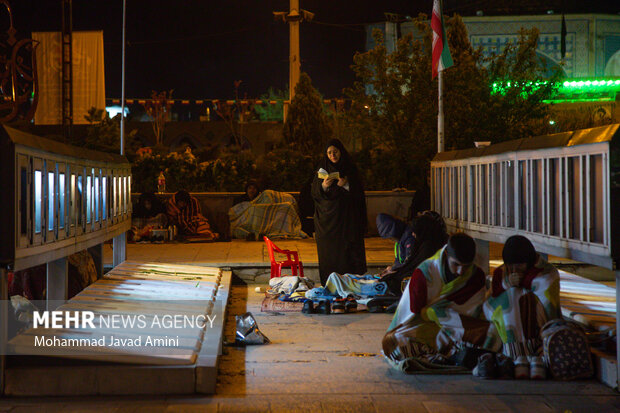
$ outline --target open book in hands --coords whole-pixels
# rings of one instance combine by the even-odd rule
[[[339,179],[340,175],[338,171],[329,173],[328,173],[325,169],[321,168],[318,171],[318,178],[321,179]]]

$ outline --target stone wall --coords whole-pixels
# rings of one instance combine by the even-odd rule
[[[386,213],[405,220],[415,191],[405,191],[401,192],[385,191],[366,191],[366,198],[368,222],[368,236],[377,236],[376,221],[376,216],[380,213]],[[212,192],[208,193],[192,193],[200,202],[203,214],[209,221],[214,231],[218,232],[221,236],[225,238],[229,237],[230,231],[228,212],[232,206],[234,197],[244,194],[240,192]],[[157,194],[159,198],[165,201],[173,194],[170,193]],[[140,194],[132,194],[132,201],[135,205]],[[298,200],[299,192],[288,192]]]

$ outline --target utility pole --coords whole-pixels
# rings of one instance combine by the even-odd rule
[[[122,28],[122,47],[121,78],[121,107],[120,130],[120,154],[125,156],[125,87],[125,76],[126,34],[126,0],[123,0]]]
[[[305,20],[311,21],[315,15],[308,11],[299,9],[299,0],[290,0],[290,12],[273,12],[275,20],[280,19],[289,24],[289,40],[290,44],[289,61],[289,104],[293,101],[295,87],[299,81],[301,64],[300,63],[299,31],[300,23]],[[288,106],[285,102],[284,107],[284,119],[285,121],[288,113]]]
[[[73,85],[72,62],[72,0],[62,0],[62,24],[61,41],[62,49],[61,53],[62,81],[61,87],[62,119],[62,123],[65,137],[72,138],[73,112]]]

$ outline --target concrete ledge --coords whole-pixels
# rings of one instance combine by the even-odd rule
[[[369,234],[371,236],[377,236],[376,223],[376,218],[379,213],[386,213],[404,220],[407,218],[408,213],[415,191],[404,191],[400,192],[390,191],[365,191],[366,199]],[[234,198],[244,193],[242,192],[192,192],[191,195],[197,198],[200,203],[203,215],[207,218],[213,229],[220,234],[226,237],[230,237],[230,225],[228,215],[228,211],[232,207]],[[174,194],[171,193],[156,194],[161,200],[166,201]],[[132,201],[135,205],[139,197],[140,193],[135,193],[131,195]],[[299,192],[287,192],[295,197],[297,201],[299,198]]]
[[[596,349],[591,349],[595,371],[596,379],[606,385],[617,390],[619,390],[617,362],[614,355],[604,353]]]
[[[211,394],[215,393],[217,378],[219,357],[222,353],[222,343],[223,339],[227,305],[230,292],[232,277],[232,271],[223,271],[211,314],[216,316],[213,322],[213,325],[206,329],[201,348],[199,352],[195,366],[195,392],[202,394]]]
[[[55,359],[42,359],[46,364],[15,366],[7,369],[5,394],[11,396],[60,396],[93,395],[130,395],[194,394],[192,393],[213,394],[215,390],[219,357],[222,353],[222,345],[227,303],[230,294],[232,271],[222,271],[217,291],[213,298],[210,315],[216,315],[212,326],[208,326],[204,331],[200,350],[194,364],[183,366],[163,366],[124,364],[111,364]]]

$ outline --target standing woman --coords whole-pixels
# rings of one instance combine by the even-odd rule
[[[324,286],[331,272],[341,273],[364,274],[367,270],[365,253],[364,238],[367,228],[366,201],[362,183],[358,171],[346,149],[338,139],[332,139],[326,146],[325,155],[320,163],[313,180],[311,193],[315,204],[315,210],[314,221],[321,282]],[[339,179],[318,177],[325,172],[329,174],[339,172]]]

